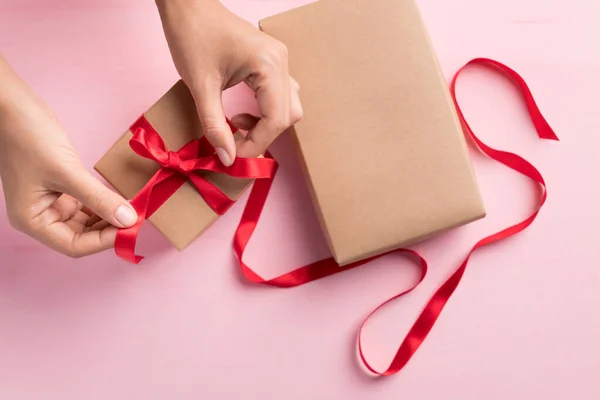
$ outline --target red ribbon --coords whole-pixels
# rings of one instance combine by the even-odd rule
[[[234,202],[219,189],[201,175],[201,171],[211,171],[225,174],[233,177],[251,179],[270,178],[274,176],[277,166],[276,162],[271,158],[261,158],[251,159],[238,157],[233,165],[229,167],[224,166],[219,160],[212,146],[205,137],[191,141],[177,151],[168,151],[164,142],[161,137],[143,115],[130,128],[133,135],[129,142],[132,149],[140,156],[154,161],[161,167],[135,197],[130,201],[138,214],[138,222],[130,228],[118,230],[115,245],[115,252],[119,257],[136,264],[144,258],[135,254],[135,246],[138,234],[144,221],[149,217],[188,180],[195,186],[201,197],[217,214],[222,215],[229,209]],[[237,130],[227,121],[233,131]]]
[[[526,83],[515,71],[496,61],[484,58],[478,58],[470,61],[457,72],[452,81],[450,89],[461,121],[466,131],[484,154],[540,184],[541,196],[538,206],[531,216],[518,223],[484,238],[475,244],[459,267],[442,285],[430,299],[402,342],[388,368],[382,372],[377,371],[370,366],[364,355],[361,342],[362,328],[372,315],[389,302],[402,296],[413,290],[425,277],[427,270],[427,262],[417,253],[406,248],[394,251],[410,254],[417,259],[421,272],[419,281],[409,289],[385,301],[367,316],[360,326],[358,337],[359,354],[366,368],[373,373],[386,376],[394,374],[404,367],[420,346],[434,325],[442,310],[457,287],[464,273],[471,254],[479,248],[509,237],[523,230],[532,223],[546,199],[546,186],[541,174],[532,164],[516,154],[493,149],[479,140],[466,122],[456,99],[455,90],[456,78],[468,65],[479,64],[492,67],[513,79],[519,86],[539,137],[543,139],[559,140],[540,112]],[[234,250],[244,275],[249,281],[279,287],[294,287],[322,278],[357,267],[385,254],[362,261],[340,268],[333,258],[324,259],[302,267],[273,279],[265,280],[253,271],[242,259],[244,251],[258,222],[273,181],[274,175],[264,179],[256,180],[234,237]]]
[[[168,151],[160,136],[142,115],[132,126],[133,137],[130,141],[131,148],[140,156],[156,161],[161,167],[131,202],[139,216],[138,222],[131,228],[119,230],[115,245],[115,251],[120,257],[137,264],[143,258],[134,254],[137,235],[144,220],[148,218],[188,179],[192,182],[205,202],[218,214],[223,214],[234,202],[201,176],[200,171],[213,171],[241,178],[256,179],[234,237],[234,250],[245,277],[252,282],[278,287],[294,287],[366,264],[372,260],[393,253],[405,253],[416,259],[421,272],[419,280],[410,288],[385,301],[367,316],[360,326],[358,337],[359,354],[366,368],[373,373],[386,376],[394,374],[404,367],[422,343],[434,325],[442,310],[458,285],[464,273],[471,254],[479,248],[517,234],[532,223],[546,199],[547,195],[545,182],[537,169],[523,158],[515,154],[490,148],[477,138],[465,120],[456,98],[455,89],[457,77],[468,65],[479,64],[494,68],[515,81],[523,94],[528,110],[539,137],[543,139],[559,140],[542,115],[525,81],[514,70],[496,61],[484,58],[478,58],[470,61],[456,73],[451,83],[450,89],[458,114],[466,132],[484,154],[540,184],[541,196],[537,208],[528,218],[503,230],[483,238],[474,245],[463,262],[432,296],[400,345],[389,367],[383,372],[377,371],[370,366],[364,355],[361,340],[362,329],[371,316],[386,304],[412,291],[425,277],[427,270],[426,260],[413,250],[401,249],[374,257],[340,268],[333,258],[323,259],[272,279],[264,280],[242,261],[244,251],[256,227],[270,190],[277,167],[276,163],[268,153],[264,159],[251,159],[237,158],[232,167],[225,167],[219,162],[212,147],[205,138],[192,141],[176,152]]]

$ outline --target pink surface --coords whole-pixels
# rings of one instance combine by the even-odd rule
[[[238,204],[187,251],[178,254],[152,227],[143,228],[140,251],[149,258],[137,268],[120,261],[110,252],[80,260],[65,259],[9,228],[4,213],[0,217],[0,399],[12,399],[393,399],[600,398],[600,332],[600,274],[595,256],[600,221],[598,184],[600,53],[597,49],[599,4],[596,0],[541,1],[418,0],[447,77],[471,57],[487,56],[506,63],[524,75],[561,143],[539,142],[513,87],[497,76],[474,68],[459,83],[459,96],[474,130],[486,143],[522,154],[541,170],[549,185],[549,200],[536,221],[524,234],[475,254],[464,280],[421,349],[401,374],[381,381],[368,378],[357,366],[354,343],[357,324],[375,305],[411,284],[417,273],[408,260],[389,259],[300,288],[284,290],[250,286],[241,281],[229,242],[243,207]],[[139,113],[149,106],[176,78],[153,3],[146,0],[65,0],[61,1],[3,0],[0,5],[0,49],[23,77],[54,107],[89,168]],[[528,214],[534,203],[534,189],[528,180],[473,152],[473,159],[488,211],[488,218],[418,246],[430,263],[431,275],[415,293],[386,309],[366,329],[367,356],[382,369],[428,297],[477,239]],[[270,277],[327,254],[288,140],[284,135],[273,148],[283,165],[248,257],[258,272]],[[290,8],[307,0],[229,0],[225,3],[250,22]],[[253,108],[253,97],[239,90],[226,95],[229,113]]]

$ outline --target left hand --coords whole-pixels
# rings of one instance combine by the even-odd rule
[[[114,246],[117,229],[134,225],[137,220],[137,213],[127,201],[104,185],[86,170],[68,137],[49,106],[14,72],[0,54],[0,156],[0,179],[2,183],[8,219],[12,226],[55,250],[73,257],[82,257],[103,251]]]
[[[234,125],[249,132],[242,144],[238,146],[237,152],[244,157],[255,157],[263,153],[276,137],[299,120],[303,112],[298,93],[300,86],[289,76],[287,48],[280,42],[257,29],[228,10],[216,0],[156,0],[161,17],[167,41],[177,70],[193,95],[204,134],[214,147],[224,165],[231,165],[236,157],[236,146],[231,131],[226,123],[222,101],[222,91],[243,81],[255,92],[260,110],[260,118],[245,113],[231,118]]]

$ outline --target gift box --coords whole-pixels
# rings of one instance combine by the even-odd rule
[[[128,199],[134,198],[162,166],[154,160],[142,157],[134,151],[130,143],[134,128],[142,127],[147,130],[154,130],[164,142],[165,150],[178,150],[190,142],[203,136],[194,101],[184,81],[179,81],[169,90],[137,121],[133,124],[95,165],[95,170],[123,196]],[[216,221],[220,214],[200,196],[198,190],[190,181],[186,181],[182,186],[166,199],[148,220],[179,250],[182,250]],[[247,187],[251,184],[252,180],[233,177],[222,173],[200,170],[197,174],[213,185],[231,200],[237,200]],[[242,138],[241,133],[235,133],[237,140]]]
[[[341,266],[408,245],[484,217],[486,213],[468,156],[467,147],[458,117],[418,8],[413,0],[321,0],[259,21],[261,30],[284,43],[288,47],[290,74],[300,83],[304,117],[292,130],[316,211],[333,256]]]

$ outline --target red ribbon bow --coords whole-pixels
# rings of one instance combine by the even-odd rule
[[[130,202],[138,214],[138,221],[133,227],[119,230],[117,234],[115,245],[115,251],[118,256],[133,263],[138,263],[144,258],[134,253],[137,236],[144,221],[149,217],[188,180],[195,186],[201,197],[214,212],[222,216],[235,202],[202,176],[202,171],[209,171],[222,173],[233,177],[251,179],[274,177],[277,166],[276,162],[271,157],[261,158],[242,158],[238,157],[232,166],[226,167],[219,160],[212,146],[205,137],[191,141],[177,151],[169,151],[161,137],[143,115],[130,128],[133,135],[129,143],[134,152],[143,157],[154,161],[161,167],[140,191]],[[234,132],[236,129],[227,121]]]

